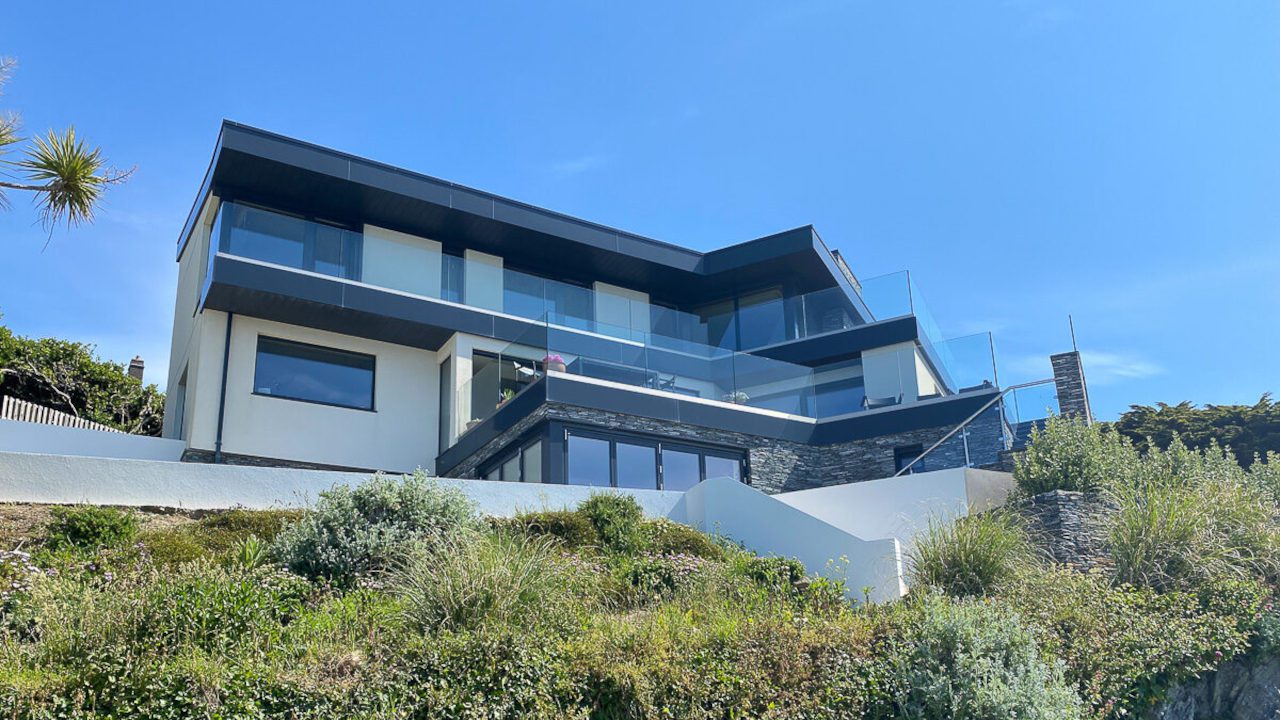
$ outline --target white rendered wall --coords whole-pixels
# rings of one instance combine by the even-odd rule
[[[831,524],[869,539],[896,538],[901,541],[904,553],[909,552],[915,537],[928,526],[930,520],[948,522],[974,511],[981,511],[1003,504],[1013,486],[1012,476],[1006,473],[959,468],[941,470],[778,494],[776,499]]]
[[[467,305],[501,312],[504,306],[503,295],[503,261],[501,257],[472,250],[464,250],[464,298]]]
[[[224,452],[343,466],[409,472],[417,468],[432,470],[438,443],[438,366],[434,352],[236,315],[233,323],[222,448]],[[259,335],[375,355],[375,411],[357,410],[252,394]],[[199,384],[189,388],[188,404],[196,406],[189,435],[192,448],[213,451],[215,444],[226,314],[209,310],[203,313]]]
[[[104,458],[124,458],[177,461],[185,450],[185,443],[179,440],[56,426],[37,423],[0,419],[0,453],[36,453]]]
[[[441,244],[437,241],[365,224],[363,231],[362,282],[433,298],[441,297],[442,257]]]
[[[315,501],[319,493],[337,484],[355,485],[368,479],[368,474],[309,470],[95,458],[0,452],[0,502],[50,503],[59,504],[84,503],[130,506],[153,506],[198,509],[304,507]],[[477,480],[439,479],[441,485],[460,488],[489,516],[511,516],[522,510],[571,509],[601,489],[578,486],[505,483]],[[616,490],[635,497],[647,515],[660,518],[670,514],[683,493],[652,490]]]
[[[803,562],[810,572],[845,581],[850,598],[861,599],[865,589],[871,601],[880,602],[899,598],[905,591],[901,570],[901,556],[897,539],[865,539],[781,501],[781,496],[771,496],[727,478],[715,478],[703,482],[688,491],[670,515],[671,519],[710,533],[721,534],[760,554],[793,557]]]
[[[862,363],[866,398],[876,399],[902,396],[902,402],[908,402],[916,400],[918,396],[916,367],[916,350],[914,342],[905,342],[864,351],[862,355]]]
[[[177,396],[178,384],[184,370],[188,371],[188,385],[194,372],[189,367],[191,356],[195,354],[199,336],[196,331],[199,321],[195,314],[207,267],[211,228],[219,203],[217,197],[209,196],[180,259],[171,340],[170,359],[166,386],[165,416],[162,430],[164,437],[177,437],[179,425],[176,421],[180,404]]]
[[[649,294],[598,281],[593,284],[595,296],[595,321],[605,326],[599,331],[606,334],[616,334],[609,331],[612,327],[638,332],[648,332],[650,327]]]

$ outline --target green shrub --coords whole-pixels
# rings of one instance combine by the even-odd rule
[[[1132,481],[1113,485],[1108,492],[1116,508],[1110,519],[1109,544],[1119,581],[1161,589],[1178,588],[1190,589],[1220,578],[1275,578],[1280,572],[1280,539],[1273,521],[1277,508],[1266,492],[1255,485],[1233,459],[1216,446],[1204,451],[1189,450],[1175,438],[1167,451],[1155,449],[1143,459]]]
[[[1056,490],[1091,492],[1100,490],[1112,483],[1124,481],[1132,472],[1139,455],[1128,440],[1100,424],[1087,425],[1075,418],[1050,417],[1043,429],[1033,429],[1026,451],[1016,458],[1014,477],[1018,489],[1028,496]]]
[[[1081,717],[1081,700],[1065,682],[1061,663],[1047,663],[1042,657],[1036,632],[1023,624],[1015,614],[987,602],[972,600],[949,600],[945,596],[929,595],[922,597],[887,658],[892,697],[881,717],[929,719],[938,718],[1061,720]]]
[[[952,597],[981,596],[989,593],[1014,576],[1017,570],[1036,561],[1031,543],[1018,517],[1011,512],[991,511],[950,521],[936,517],[930,518],[924,531],[918,535],[908,557],[911,578],[915,586],[938,588]]]
[[[617,493],[598,493],[593,495],[579,505],[577,512],[585,516],[595,529],[604,548],[612,552],[623,553],[632,553],[638,550],[644,541],[640,530],[643,517],[643,511],[633,496]]]
[[[139,523],[134,512],[106,506],[83,505],[54,507],[51,512],[53,518],[46,531],[45,544],[54,549],[73,547],[83,549],[118,546],[127,543],[137,535]]]
[[[300,510],[285,509],[265,510],[252,510],[237,508],[202,517],[196,524],[192,531],[200,538],[202,544],[214,553],[225,552],[232,549],[250,535],[269,543],[287,526],[301,518],[304,513]]]
[[[508,625],[519,627],[541,624],[556,624],[586,605],[588,594],[583,575],[561,556],[555,541],[549,538],[503,533],[474,533],[442,541],[431,551],[417,553],[395,570],[391,582],[392,590],[401,600],[406,618],[412,626],[424,631],[473,629],[485,624]]]
[[[634,589],[640,598],[659,598],[672,595],[689,587],[706,565],[706,561],[699,557],[690,555],[662,555],[646,554],[631,559],[623,565],[622,571],[625,582]]]
[[[539,512],[522,513],[513,518],[498,520],[494,522],[495,529],[519,532],[531,536],[547,536],[557,538],[565,549],[579,549],[599,545],[599,537],[593,524],[581,513],[570,511],[543,511]]]
[[[807,570],[799,560],[777,556],[767,557],[747,557],[742,560],[740,566],[740,574],[767,589],[778,591],[788,591],[805,580]]]
[[[137,538],[154,563],[163,566],[171,566],[211,557],[212,553],[186,525],[158,530],[149,530],[141,533]]]
[[[478,527],[475,505],[460,490],[442,487],[419,471],[412,476],[397,478],[378,475],[355,487],[337,486],[323,493],[313,509],[277,535],[273,547],[274,553],[291,570],[306,577],[327,579],[341,586],[350,586],[360,576],[386,568],[418,544],[431,544]]]
[[[642,526],[647,539],[644,544],[650,552],[660,555],[688,555],[716,561],[723,560],[725,556],[724,549],[710,536],[686,525],[673,522],[664,518],[646,522]]]
[[[1237,616],[1224,616],[1204,609],[1205,602],[1191,594],[1179,592],[1157,593],[1147,588],[1113,587],[1105,576],[1057,569],[1029,573],[1007,588],[1002,600],[1030,623],[1042,628],[1046,652],[1065,661],[1067,677],[1090,707],[1091,717],[1125,717],[1140,714],[1164,696],[1169,687],[1214,667],[1245,649],[1250,632],[1247,628],[1255,611],[1246,606],[1256,603],[1236,587],[1226,593],[1236,598],[1208,604],[1236,608]],[[1236,601],[1246,598],[1243,606]]]

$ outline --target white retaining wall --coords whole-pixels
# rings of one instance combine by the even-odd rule
[[[184,441],[120,433],[0,419],[0,452],[42,453],[56,455],[69,455],[108,458],[125,458],[175,461],[179,460],[185,448]]]
[[[866,540],[786,504],[776,495],[768,495],[729,478],[712,478],[689,490],[670,516],[672,520],[690,525],[705,532],[723,535],[762,555],[793,557],[801,561],[809,571],[846,582],[849,596],[861,600],[865,592],[872,601],[879,602],[899,598],[905,591],[898,540],[891,539]]]
[[[897,538],[902,542],[904,554],[910,550],[915,536],[927,527],[930,520],[950,521],[974,511],[980,512],[1003,504],[1013,486],[1012,477],[1008,473],[962,468],[953,468],[856,483],[818,488],[775,495],[778,500],[806,513],[866,539]]]
[[[237,507],[256,508],[303,507],[314,501],[320,492],[338,484],[358,484],[370,476],[365,473],[357,473],[157,461],[0,452],[0,502],[64,504],[86,503],[107,505],[172,507],[194,510]],[[522,510],[569,509],[599,490],[580,486],[504,483],[479,480],[439,479],[440,484],[462,488],[477,503],[482,514],[508,517]],[[635,497],[649,516],[667,517],[683,493],[652,490],[620,490]]]

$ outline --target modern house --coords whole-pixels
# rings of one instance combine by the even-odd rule
[[[704,253],[635,235],[401,169],[226,121],[177,248],[178,282],[164,435],[185,441],[188,461],[399,471],[421,468],[446,477],[683,490],[708,477],[729,476],[771,492],[891,476],[928,451],[912,469],[997,465],[1027,422],[1043,416],[1058,386],[1046,385],[1048,401],[1018,404],[1000,388],[989,334],[943,339],[906,272],[863,281],[807,226]],[[1063,378],[1084,397],[1078,356],[1062,361]]]

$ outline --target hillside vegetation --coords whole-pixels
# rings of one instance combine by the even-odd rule
[[[1054,420],[1035,439],[1016,476],[1025,493],[1071,487],[1106,496],[1113,507],[1114,569],[1087,574],[1047,564],[1013,510],[930,526],[912,556],[914,591],[902,601],[877,605],[850,602],[843,584],[818,577],[791,559],[757,557],[730,542],[669,522],[644,519],[633,500],[598,494],[571,511],[533,513],[503,520],[481,518],[465,496],[420,477],[375,477],[357,488],[334,488],[307,513],[232,511],[180,523],[142,523],[132,511],[87,507],[61,508],[0,556],[0,718],[852,718],[1114,718],[1139,716],[1175,684],[1241,654],[1276,652],[1280,625],[1270,603],[1277,576],[1276,457],[1245,471],[1216,449],[1196,452],[1177,445],[1145,456],[1112,433]]]

